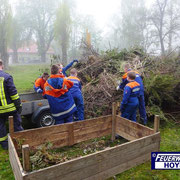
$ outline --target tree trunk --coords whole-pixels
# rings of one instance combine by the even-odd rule
[[[63,44],[62,47],[62,60],[65,65],[67,65],[67,48],[65,44]]]
[[[13,63],[16,63],[14,64],[18,63],[18,55],[17,48],[14,48],[13,51]]]
[[[1,55],[1,59],[3,60],[5,69],[8,69],[9,60],[9,56],[7,52],[7,51],[4,50]]]
[[[173,4],[171,1],[170,8],[170,30],[168,38],[168,52],[170,53],[172,50],[172,44],[173,32],[172,34],[173,26]]]
[[[161,55],[164,56],[165,56],[165,51],[163,38],[160,36],[160,40],[161,50]]]
[[[46,62],[46,52],[42,52],[41,55],[41,62]]]
[[[159,35],[161,50],[161,55],[164,56],[165,56],[165,50],[164,45],[163,32],[163,15],[161,16],[160,27]]]

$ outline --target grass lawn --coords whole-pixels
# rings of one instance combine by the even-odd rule
[[[10,66],[8,71],[7,72],[13,76],[14,82],[16,87],[18,91],[18,93],[26,92],[30,92],[34,91],[33,86],[35,81],[38,77],[42,75],[43,72],[50,72],[50,65],[36,64],[38,65],[18,65]]]
[[[180,178],[180,170],[160,170],[156,171],[156,170],[152,171],[150,161],[122,173],[116,176],[116,179],[120,180],[124,180],[128,179],[133,180],[179,180]],[[33,83],[35,79],[41,75],[43,71],[48,71],[46,70],[50,68],[49,67],[48,65],[24,65],[20,66],[11,66],[8,72],[13,76],[15,84],[19,93],[30,91],[33,91]],[[160,150],[163,151],[180,151],[180,126],[174,125],[166,125],[168,124],[161,126],[161,143]],[[13,174],[8,158],[8,152],[4,150],[0,147],[0,180],[13,180],[14,178]]]

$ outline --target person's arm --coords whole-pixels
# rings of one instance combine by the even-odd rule
[[[78,62],[78,60],[73,60],[73,61],[63,68],[62,67],[62,72],[65,76],[66,75],[66,71],[71,67],[72,67],[72,65],[76,62]]]
[[[10,96],[10,97],[14,104],[18,113],[20,114],[22,111],[22,106],[20,98],[18,94],[15,86],[13,81],[13,77],[11,76],[10,75],[6,82],[6,87],[8,91],[8,93]]]
[[[127,78],[122,78],[122,82],[120,83],[119,88],[123,90],[126,85],[128,82]]]
[[[129,98],[131,93],[131,88],[128,86],[127,85],[124,89],[122,102],[121,103],[121,108],[120,106],[121,112],[122,112],[128,103]]]
[[[79,89],[82,90],[82,84],[80,80],[79,83]]]
[[[40,78],[36,80],[35,83],[34,88],[37,93],[42,93],[43,91],[40,85],[41,85],[41,79]]]

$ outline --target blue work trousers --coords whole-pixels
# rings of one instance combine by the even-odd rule
[[[147,124],[147,118],[145,106],[144,93],[142,94],[138,97],[139,101],[139,111],[140,117],[144,122],[144,124]]]
[[[74,114],[76,120],[84,120],[84,106],[82,94],[78,93],[72,93],[73,98],[76,105],[77,109]]]
[[[52,117],[56,120],[55,121],[56,126],[57,124],[61,124],[73,122],[73,115],[70,115],[70,116],[64,118],[56,117]]]
[[[136,113],[138,108],[138,104],[134,104],[136,105],[126,105],[122,112],[121,111],[121,116],[125,118],[133,121],[136,122]]]
[[[8,115],[2,115],[0,118],[0,139],[5,139],[3,138],[7,136],[6,128],[6,125],[5,124],[8,119]],[[13,116],[14,124],[14,131],[17,132],[15,131],[19,131],[23,130],[23,127],[21,126],[21,122],[22,122],[20,114],[19,115],[16,111],[16,113],[11,116]],[[8,146],[8,142],[7,137],[5,140],[1,141],[0,140],[0,144],[1,144],[3,148],[7,148]]]

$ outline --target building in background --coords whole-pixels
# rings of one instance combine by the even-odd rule
[[[41,63],[41,58],[38,52],[38,46],[35,44],[31,44],[27,46],[24,46],[18,49],[17,53],[18,63],[22,64],[26,64]],[[54,54],[54,50],[51,48],[50,47],[46,54],[46,61],[47,63],[50,62],[51,59],[53,54]],[[8,50],[9,58],[9,64],[13,64],[14,60],[13,62],[13,56],[14,58],[13,53],[14,53],[12,49],[10,49]]]

